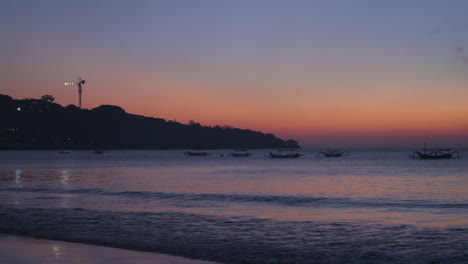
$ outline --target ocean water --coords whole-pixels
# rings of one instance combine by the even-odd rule
[[[254,150],[252,157],[219,157],[230,150],[215,150],[210,157],[187,157],[180,151],[109,151],[99,156],[86,151],[73,151],[69,154],[60,154],[56,151],[0,151],[0,232],[19,235],[164,253],[227,263],[468,263],[468,163],[465,157],[459,159],[426,161],[409,159],[410,149],[353,149],[350,157],[338,158],[315,158],[316,149],[304,149],[302,158],[278,160],[263,157],[269,150]]]

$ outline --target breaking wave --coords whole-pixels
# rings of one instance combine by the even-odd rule
[[[384,198],[364,198],[360,199],[356,198],[318,197],[308,196],[292,196],[270,195],[225,194],[199,193],[174,193],[162,192],[140,191],[111,191],[97,188],[83,189],[38,188],[0,188],[0,192],[23,192],[53,194],[69,194],[124,197],[126,198],[137,199],[164,200],[172,200],[188,202],[196,202],[205,201],[245,203],[247,202],[264,203],[286,206],[309,207],[319,206],[336,207],[360,207],[373,208],[377,207],[388,208],[398,208],[451,209],[468,209],[468,204],[460,202],[451,202],[436,200],[403,200]]]

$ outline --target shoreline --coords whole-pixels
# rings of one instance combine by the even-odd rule
[[[159,253],[134,251],[132,250],[85,244],[27,237],[5,234],[0,232],[0,264],[50,264],[59,263],[82,264],[86,263],[101,264],[109,263],[128,264],[134,263],[137,264],[164,264],[168,263],[173,264],[222,264],[217,262],[199,260]]]

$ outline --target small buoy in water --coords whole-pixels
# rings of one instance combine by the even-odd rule
[[[224,154],[220,154],[220,157],[224,157]]]

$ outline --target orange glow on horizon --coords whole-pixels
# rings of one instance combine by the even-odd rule
[[[83,104],[85,108],[93,108],[103,104],[119,105],[129,113],[174,120],[183,123],[193,120],[204,125],[225,125],[271,133],[284,139],[291,138],[297,139],[301,142],[319,142],[321,137],[328,140],[339,138],[367,139],[371,134],[381,136],[381,144],[385,146],[388,138],[413,138],[428,136],[438,138],[456,135],[462,145],[468,145],[468,116],[467,92],[462,83],[439,82],[429,83],[425,81],[407,80],[407,87],[403,81],[384,83],[375,88],[373,83],[348,82],[344,90],[337,80],[285,79],[264,79],[260,76],[253,79],[242,79],[226,82],[220,77],[213,76],[213,82],[201,77],[152,72],[148,70],[136,72],[129,66],[116,64],[110,67],[97,63],[81,76],[88,81],[83,89]],[[20,78],[20,74],[13,74],[10,79],[3,80],[3,87],[26,87],[27,89],[6,88],[1,92],[17,98],[33,97],[38,98],[45,94],[51,94],[56,98],[56,102],[65,106],[69,104],[77,104],[77,92],[75,88],[64,87],[63,82],[74,78],[58,73],[61,78],[43,77],[39,73],[30,79]],[[438,87],[450,87],[450,93],[438,89]],[[375,145],[379,145],[378,140],[374,140]],[[39,87],[34,83],[42,83]]]

